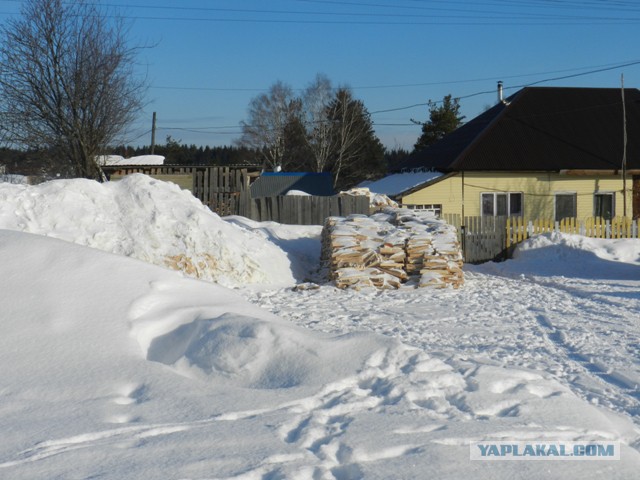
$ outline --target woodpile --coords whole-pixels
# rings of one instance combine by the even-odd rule
[[[404,284],[416,286],[441,288],[449,286],[457,288],[463,284],[462,257],[455,228],[428,212],[416,212],[409,210],[392,209],[371,216],[361,215],[327,218],[322,233],[322,261],[328,272],[329,278],[340,288],[360,288],[364,287],[397,288]]]

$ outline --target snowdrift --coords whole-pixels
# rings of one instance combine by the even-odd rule
[[[233,287],[249,284],[295,284],[286,253],[260,236],[227,223],[203,205],[188,192],[171,183],[162,182],[140,174],[134,174],[117,182],[101,183],[81,179],[52,181],[35,186],[0,184],[0,228],[41,234],[179,270],[189,276]]]
[[[260,297],[284,314],[288,308],[299,320],[337,331],[333,335],[299,327],[245,300],[235,292],[215,284],[197,281],[137,260],[38,235],[0,229],[0,363],[5,366],[0,375],[0,477],[15,479],[52,478],[146,479],[151,478],[444,478],[511,479],[519,476],[557,478],[637,477],[639,428],[625,412],[637,412],[637,391],[618,374],[636,366],[618,341],[637,346],[634,292],[612,315],[613,303],[600,306],[586,295],[549,292],[529,282],[472,274],[467,288],[433,296],[411,290],[365,294],[326,286],[313,290],[259,291]],[[470,462],[469,442],[511,440],[621,443],[621,460],[613,462]],[[263,231],[293,240],[294,230],[262,225]],[[391,337],[405,333],[421,348],[408,346]],[[613,326],[624,332],[612,336],[611,348],[601,348]],[[591,363],[591,351],[604,361],[602,369]],[[592,310],[607,312],[600,327]],[[353,332],[365,328],[390,335]],[[591,333],[584,328],[602,328]]]
[[[422,378],[430,373],[437,397],[464,381],[449,366],[395,340],[371,333],[332,336],[296,327],[243,300],[238,294],[217,285],[188,279],[152,265],[42,236],[0,229],[0,261],[4,269],[0,281],[0,302],[4,309],[0,324],[0,363],[12,367],[3,369],[1,425],[5,434],[0,446],[0,475],[9,478],[92,478],[177,478],[227,475],[244,469],[253,462],[236,449],[241,445],[274,455],[281,450],[280,441],[254,417],[261,412],[281,423],[283,433],[297,413],[320,406],[326,396],[336,396],[335,406],[353,401],[373,389],[380,401],[415,369]],[[225,427],[225,422],[245,420],[249,422]],[[282,434],[292,443],[296,433]],[[201,464],[204,453],[213,463]]]
[[[511,275],[562,276],[567,278],[637,280],[640,276],[640,239],[599,239],[554,232],[535,236],[518,245],[511,260],[500,263],[489,263],[474,268],[480,271],[490,271],[495,273]]]

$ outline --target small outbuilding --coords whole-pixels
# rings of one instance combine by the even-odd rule
[[[304,192],[310,195],[317,196],[331,196],[335,194],[333,187],[333,180],[330,173],[288,172],[264,172],[251,184],[250,189],[252,198],[258,198],[280,196],[285,195],[290,191]]]

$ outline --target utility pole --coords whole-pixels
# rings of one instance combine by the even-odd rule
[[[623,122],[623,147],[622,168],[622,172],[623,188],[622,192],[623,196],[623,215],[626,219],[627,213],[626,185],[627,153],[627,139],[626,110],[625,101],[624,82],[624,78],[622,73],[621,76],[621,84],[622,100]]]
[[[152,120],[151,141],[151,150],[150,152],[152,156],[154,154],[155,144],[156,123],[156,112],[153,112]]]

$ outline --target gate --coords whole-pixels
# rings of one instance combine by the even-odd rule
[[[443,217],[448,223],[455,226],[458,231],[458,237],[466,263],[479,263],[494,260],[504,259],[506,254],[506,217],[480,216],[465,216],[463,223],[460,215],[445,215]]]

